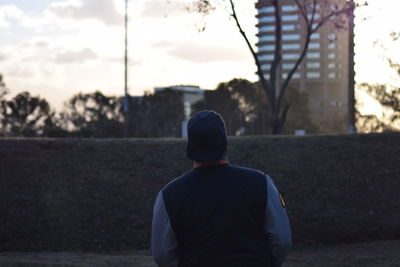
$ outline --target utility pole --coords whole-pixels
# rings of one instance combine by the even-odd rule
[[[348,78],[349,82],[348,87],[349,87],[348,92],[348,133],[356,133],[357,131],[355,124],[355,86],[354,55],[354,15],[355,5],[354,0],[350,0],[349,2],[352,7],[351,11],[349,15],[348,27],[349,35],[349,56],[348,73],[349,77]]]
[[[128,137],[129,135],[129,124],[130,120],[129,111],[129,104],[128,83],[128,0],[125,0],[125,49],[124,64],[125,68],[124,75],[124,99],[123,103],[124,119],[124,137]]]

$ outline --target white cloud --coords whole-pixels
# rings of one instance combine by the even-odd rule
[[[0,62],[8,60],[10,58],[8,54],[4,51],[0,50]]]
[[[168,52],[168,54],[176,58],[181,59],[195,63],[204,63],[218,61],[245,61],[249,59],[249,56],[246,50],[239,47],[228,46],[226,45],[222,46],[214,45],[200,44],[189,42],[174,43],[167,41],[161,41],[154,44],[153,43],[153,47],[159,48],[163,49],[164,47]]]
[[[22,20],[24,16],[24,12],[16,6],[14,5],[3,5],[5,6],[0,6],[0,28],[6,28],[10,27],[10,22],[14,21],[18,22]]]
[[[144,17],[153,18],[157,18],[168,17],[185,14],[185,9],[188,5],[187,2],[174,0],[175,1],[157,0],[153,0],[149,1],[145,1],[145,5],[141,15]]]
[[[53,60],[57,63],[77,63],[82,64],[88,61],[96,59],[98,57],[97,55],[92,49],[88,48],[84,48],[78,51],[66,51],[58,53]]]
[[[116,7],[114,1],[110,0],[66,0],[66,1],[54,3],[49,6],[48,11],[53,14],[61,18],[73,19],[75,20],[94,19],[102,22],[107,25],[112,25],[121,24],[123,19],[121,15],[117,12]]]

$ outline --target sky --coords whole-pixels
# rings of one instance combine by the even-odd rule
[[[79,92],[91,92],[98,90],[111,95],[122,95],[124,90],[123,77],[124,30],[123,25],[124,0],[0,0],[0,71],[3,75],[11,96],[23,91],[44,97],[57,109],[61,109],[64,101]],[[145,91],[151,91],[154,87],[182,84],[198,85],[205,89],[213,89],[221,82],[228,81],[233,78],[245,78],[253,81],[257,80],[255,73],[256,69],[249,51],[226,10],[221,6],[211,16],[205,17],[189,13],[186,9],[193,0],[129,0],[129,94],[140,95]],[[400,31],[400,24],[393,23],[400,8],[400,0],[370,0],[369,6],[359,9],[356,14],[356,82],[386,82],[393,76],[382,57],[384,51],[375,44],[377,40],[388,47],[389,54],[394,48],[389,45],[389,32]],[[252,43],[256,44],[256,10],[254,6],[255,0],[236,1],[240,19]],[[204,26],[206,30],[200,31]]]

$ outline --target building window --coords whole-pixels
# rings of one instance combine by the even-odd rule
[[[333,33],[329,33],[328,36],[328,40],[332,41],[336,40],[336,35]]]
[[[295,79],[299,79],[300,77],[300,73],[297,72],[293,74],[292,78]]]
[[[314,20],[317,19],[321,18],[320,17],[320,14],[319,13],[315,13],[314,16]],[[312,14],[308,14],[307,16],[309,20],[310,19],[312,18]]]
[[[320,78],[320,72],[307,72],[307,78],[313,79]]]
[[[299,15],[283,15],[282,17],[282,21],[297,21],[299,17]]]
[[[258,51],[260,52],[267,51],[273,51],[275,50],[275,46],[273,45],[263,45],[261,46],[260,46]]]
[[[282,40],[286,41],[291,40],[300,40],[300,34],[283,34],[282,36]]]
[[[335,72],[331,72],[328,74],[328,78],[332,79],[336,78],[336,73]]]
[[[273,35],[267,35],[259,37],[259,41],[261,42],[266,41],[273,41],[275,40],[275,36]]]
[[[297,10],[297,6],[295,5],[283,5],[282,7],[282,11],[286,12],[295,11]]]
[[[275,30],[275,26],[263,26],[259,28],[259,31],[260,33],[265,32],[274,32]]]
[[[283,54],[282,57],[284,60],[288,60],[297,59],[299,58],[299,54],[297,53],[286,53],[288,54]]]
[[[296,29],[296,26],[293,24],[285,24],[287,25],[282,25],[282,30],[285,31],[292,31]]]
[[[317,69],[320,68],[321,64],[320,66],[320,62],[308,62],[307,64],[307,68],[313,69]]]
[[[310,59],[319,59],[320,57],[320,53],[318,52],[311,52],[307,53],[307,58]]]
[[[316,39],[320,39],[320,33],[313,33],[310,37],[310,39],[315,40]]]
[[[330,59],[334,59],[336,56],[336,54],[332,52],[328,54],[328,58]]]
[[[316,29],[316,28],[318,25],[318,23],[313,23],[312,26],[312,30]]]
[[[335,49],[336,48],[336,44],[332,42],[328,44],[328,49]]]
[[[273,6],[267,6],[269,7],[264,7],[258,10],[259,13],[273,13],[275,10]]]
[[[310,42],[309,45],[309,49],[320,49],[320,43],[316,42]]]
[[[329,69],[331,69],[335,68],[335,63],[329,63],[328,66]]]
[[[273,16],[263,16],[258,19],[259,23],[268,22],[273,22],[275,21],[275,17]]]
[[[314,8],[314,4],[311,3],[305,6],[310,10],[313,10]],[[320,4],[316,4],[315,7],[315,9],[318,9],[316,10],[320,9]]]
[[[282,47],[283,50],[296,50],[300,49],[300,44],[294,43],[290,44],[283,44]]]
[[[288,70],[289,68],[289,70],[293,68],[295,64],[291,63],[283,63],[282,65],[282,69]]]
[[[296,72],[292,75],[293,80],[294,79],[299,79],[300,77],[300,73]],[[283,79],[286,79],[288,77],[288,73],[283,73],[282,76]]]
[[[272,54],[266,54],[268,55],[264,55],[258,56],[258,59],[262,61],[269,61],[273,59],[274,55]]]
[[[271,65],[269,64],[263,64],[261,67],[261,69],[266,71],[269,70],[270,70]]]

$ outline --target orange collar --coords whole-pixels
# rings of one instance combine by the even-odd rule
[[[227,164],[228,162],[228,160],[212,160],[208,161],[203,161],[199,162],[195,161],[193,167],[196,168],[204,167],[209,166],[213,166]]]

